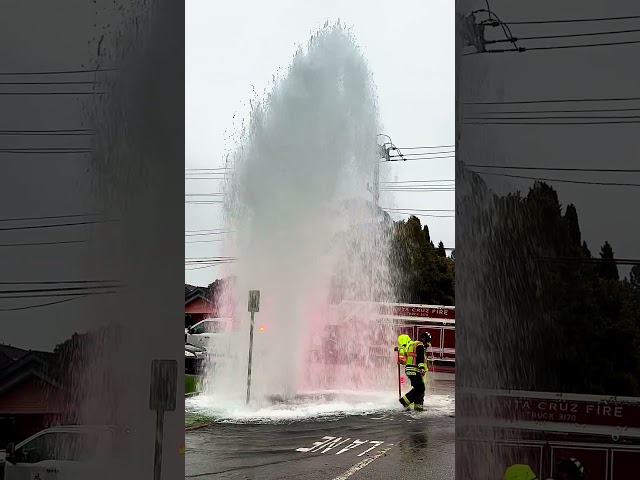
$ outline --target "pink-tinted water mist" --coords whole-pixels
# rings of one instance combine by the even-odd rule
[[[232,354],[208,367],[203,390],[219,404],[241,405],[245,403],[249,335],[248,290],[261,290],[260,312],[256,314],[252,374],[252,405],[275,398],[291,399],[309,391],[385,391],[393,392],[397,380],[392,362],[392,355],[374,360],[369,353],[372,341],[383,327],[373,327],[374,312],[362,307],[346,309],[329,305],[344,300],[377,301],[393,299],[387,243],[389,225],[374,206],[370,187],[380,158],[375,137],[380,131],[375,91],[367,64],[348,30],[339,25],[326,25],[313,36],[305,49],[301,48],[265,98],[252,104],[250,119],[231,157],[232,174],[225,191],[225,214],[228,230],[236,232],[226,244],[224,254],[238,258],[232,268],[237,280],[221,298],[222,310],[232,309],[239,327],[227,335]],[[392,332],[382,332],[390,349],[394,345]]]

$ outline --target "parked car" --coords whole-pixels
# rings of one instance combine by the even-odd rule
[[[207,318],[195,324],[189,328],[186,334],[186,343],[206,348],[209,353],[214,356],[225,356],[230,353],[230,347],[229,340],[224,334],[234,327],[233,319],[227,318]]]
[[[206,348],[199,346],[187,343],[185,346],[185,373],[190,374],[197,374],[201,373],[204,362],[206,358],[207,352]]]
[[[112,472],[117,472],[117,461],[124,455],[126,447],[125,437],[129,432],[121,427],[105,426],[72,425],[51,427],[37,433],[16,445],[11,444],[7,447],[4,480],[48,479],[93,478],[98,471],[105,475],[112,468]]]

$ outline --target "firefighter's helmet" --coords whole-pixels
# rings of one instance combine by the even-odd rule
[[[557,467],[557,471],[559,475],[565,475],[565,477],[560,477],[565,479],[567,475],[571,480],[583,480],[585,477],[585,471],[583,466],[580,461],[574,458],[569,458],[567,459],[563,459],[558,463]]]
[[[400,334],[402,335],[399,335],[397,340],[400,347],[406,346],[411,340],[411,338],[409,335],[405,334]]]
[[[425,344],[430,344],[432,340],[432,335],[427,331],[425,331],[420,334],[420,340]]]
[[[507,468],[504,475],[504,480],[538,480],[538,478],[532,470],[529,465],[519,464],[514,464]]]

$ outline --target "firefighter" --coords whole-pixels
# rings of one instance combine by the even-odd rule
[[[574,458],[567,458],[569,459],[564,459],[559,462],[556,468],[557,473],[554,476],[554,480],[584,480],[585,476],[585,470],[581,462]]]
[[[552,478],[547,480],[585,480],[585,471],[580,461],[574,458],[561,459],[556,466],[556,472]],[[534,474],[532,470],[528,465],[520,464],[515,464],[506,469],[504,477],[505,480],[539,480],[538,476]]]
[[[399,399],[400,403],[408,410],[413,405],[414,410],[419,411],[423,410],[425,390],[425,376],[428,369],[426,363],[426,348],[431,342],[431,335],[425,331],[420,336],[418,341],[412,341],[409,335],[403,334],[398,337],[400,363],[405,365],[405,373],[410,381],[412,389],[405,395]]]
[[[537,475],[535,475],[530,466],[522,464],[514,464],[507,468],[504,475],[504,480],[539,480]]]

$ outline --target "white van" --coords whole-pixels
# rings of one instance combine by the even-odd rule
[[[227,334],[233,327],[233,319],[229,318],[207,318],[195,324],[187,330],[186,343],[206,348],[209,355],[216,356],[226,356],[230,351],[230,340]]]
[[[9,444],[6,455],[4,480],[74,480],[84,478],[95,478],[95,473],[108,474],[109,469],[116,467],[115,463],[122,453],[121,449],[126,448],[124,440],[127,431],[121,427],[104,426],[72,425],[52,427],[39,432],[14,446]]]

